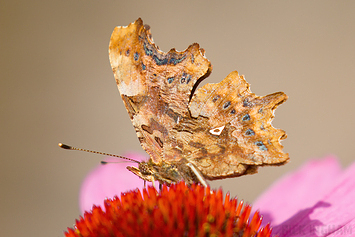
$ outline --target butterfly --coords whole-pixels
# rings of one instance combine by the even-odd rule
[[[289,162],[289,155],[283,152],[280,141],[287,137],[283,130],[274,128],[271,124],[276,107],[285,101],[288,97],[282,91],[264,96],[258,96],[251,92],[245,78],[236,71],[232,72],[223,80],[216,84],[207,84],[197,89],[198,84],[211,74],[212,68],[210,61],[205,57],[205,51],[196,43],[192,44],[185,51],[180,52],[173,49],[166,53],[162,51],[155,45],[148,25],[144,25],[140,18],[126,27],[115,27],[111,37],[109,47],[109,56],[111,65],[118,88],[141,145],[150,157],[148,161],[139,162],[138,167],[130,166],[126,168],[145,181],[169,184],[184,181],[188,184],[200,183],[206,186],[208,180],[220,179],[256,173],[259,166],[280,165]]]

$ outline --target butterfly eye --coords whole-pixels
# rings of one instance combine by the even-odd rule
[[[139,164],[139,170],[143,175],[147,175],[151,174],[150,170],[147,164],[142,162],[142,163]]]

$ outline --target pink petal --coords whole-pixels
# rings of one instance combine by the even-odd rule
[[[328,183],[329,187],[328,191],[321,196],[316,204],[310,207],[306,206],[298,211],[298,213],[285,222],[280,225],[275,227],[273,233],[282,236],[293,236],[296,234],[304,236],[334,236],[338,233],[341,236],[350,236],[355,234],[354,230],[355,210],[355,163],[342,174],[336,177],[332,181]],[[319,177],[319,181],[314,183],[315,188],[327,175],[325,172],[323,175]]]
[[[340,228],[327,236],[332,237],[338,236],[336,237],[343,236],[353,236],[355,233],[355,219],[353,219],[353,220]]]
[[[269,222],[274,226],[279,224],[291,217],[299,211],[303,209],[312,207],[327,193],[329,192],[329,188],[332,188],[336,179],[341,173],[341,169],[336,157],[329,156],[323,159],[310,161],[304,165],[298,170],[285,176],[278,181],[255,201],[253,206],[254,210],[259,209],[264,217],[263,223],[267,223]]]
[[[82,185],[79,196],[79,203],[80,209],[82,213],[91,210],[93,205],[104,207],[104,202],[105,198],[111,198],[115,196],[120,196],[121,192],[123,192],[134,189],[138,188],[142,188],[144,184],[143,180],[126,169],[127,166],[138,166],[134,163],[125,162],[120,163],[112,163],[104,165],[100,165],[90,172],[84,180]],[[138,161],[146,160],[147,158],[143,156],[133,153],[131,153],[124,156],[134,159]],[[113,158],[109,158],[105,161],[111,161],[116,162],[120,160]]]

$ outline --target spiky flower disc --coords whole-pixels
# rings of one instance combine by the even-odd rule
[[[247,205],[243,205],[243,201],[239,202],[235,199],[231,199],[228,193],[225,197],[225,201],[223,203],[223,195],[221,190],[215,191],[200,185],[193,185],[189,187],[182,182],[169,186],[163,186],[162,190],[158,192],[152,187],[143,190],[143,196],[139,190],[131,191],[122,194],[120,198],[105,201],[105,211],[95,205],[90,213],[86,212],[76,223],[73,229],[69,228],[65,235],[69,237],[101,236],[105,237],[118,236],[133,236],[137,237],[142,236],[219,236],[271,236],[271,229],[268,224],[264,228],[260,228],[262,219],[257,211],[249,221],[251,206]]]

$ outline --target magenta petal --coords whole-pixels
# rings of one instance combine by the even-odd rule
[[[116,195],[120,196],[121,192],[123,192],[134,189],[138,188],[142,188],[144,184],[142,179],[141,179],[126,169],[127,166],[138,166],[134,163],[123,162],[121,163],[113,163],[104,165],[100,165],[90,172],[84,180],[80,190],[79,199],[79,203],[80,209],[82,213],[91,210],[93,205],[101,206],[103,208],[105,198],[111,198]],[[141,155],[131,153],[124,156],[134,159],[138,161],[146,160],[147,158]],[[116,162],[120,160],[113,158],[109,158],[105,161],[111,161]]]
[[[325,194],[329,192],[329,188],[333,187],[333,184],[338,176],[341,174],[341,169],[336,157],[330,156],[320,160],[313,160],[305,164],[298,170],[283,177],[257,199],[253,206],[254,210],[259,209],[264,218],[263,224],[269,222],[274,226],[277,225],[290,218],[300,210],[314,206]]]
[[[336,237],[343,236],[354,236],[355,234],[355,219],[352,220],[352,221],[343,226],[332,233],[326,236],[333,237],[338,236]]]
[[[337,233],[341,236],[351,236],[355,235],[354,223],[355,217],[355,163],[347,169],[341,176],[339,176],[329,183],[330,188],[329,188],[327,193],[323,194],[315,205],[311,207],[306,206],[295,215],[284,223],[274,228],[274,233],[280,236],[293,236],[298,233],[299,235],[306,236],[333,236]],[[328,175],[325,173],[319,177],[320,181],[313,184],[316,186],[323,181],[323,177]]]

